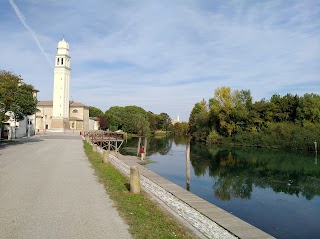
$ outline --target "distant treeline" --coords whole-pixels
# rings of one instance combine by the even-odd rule
[[[112,107],[104,113],[99,109],[95,107],[90,107],[90,117],[98,117],[100,122],[100,128],[105,129],[116,130],[120,129],[129,133],[141,135],[147,135],[159,131],[171,131],[174,135],[191,136],[193,140],[207,143],[208,145],[229,143],[246,146],[278,148],[294,150],[314,150],[315,146],[315,141],[320,141],[320,96],[316,94],[305,94],[301,96],[289,94],[282,96],[275,94],[269,100],[263,99],[259,101],[253,102],[250,90],[236,90],[232,91],[229,87],[216,88],[213,98],[196,103],[191,112],[188,123],[184,122],[172,124],[171,119],[167,113],[156,114],[146,111],[142,108],[137,106],[127,106],[123,107],[117,106]]]
[[[143,108],[136,106],[126,106],[124,107],[116,106],[111,107],[104,113],[99,109],[95,107],[89,107],[89,116],[99,118],[100,127],[103,129],[109,129],[113,131],[122,130],[128,133],[142,135],[148,135],[157,131],[165,131],[170,130],[172,125],[170,116],[166,113],[155,114],[149,111],[145,111]]]
[[[314,150],[315,146],[314,141],[319,140],[320,132],[320,96],[316,94],[306,94],[302,96],[288,94],[282,97],[277,94],[273,95],[269,100],[263,99],[259,101],[253,102],[250,90],[237,90],[231,91],[230,87],[222,87],[215,90],[213,98],[210,98],[208,102],[204,100],[195,104],[190,114],[189,123],[189,132],[194,140],[205,142],[210,145],[231,142],[238,145],[278,148],[298,150]]]

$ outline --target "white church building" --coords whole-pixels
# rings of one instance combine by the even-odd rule
[[[36,116],[36,131],[55,131],[59,132],[73,130],[81,131],[86,130],[92,130],[97,129],[97,124],[88,123],[95,120],[89,118],[89,107],[81,103],[70,101],[70,64],[69,45],[63,38],[58,44],[56,58],[55,56],[54,78],[53,101],[38,101]],[[95,125],[95,128],[89,128],[89,125]]]

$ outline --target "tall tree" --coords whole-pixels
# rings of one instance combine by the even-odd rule
[[[210,128],[209,127],[209,115],[207,103],[204,99],[200,102],[196,103],[192,110],[190,114],[189,121],[189,127],[190,133],[194,138],[196,140],[201,141],[205,141],[209,132]]]
[[[11,112],[12,117],[16,120],[21,120],[24,116],[33,114],[36,110],[36,106],[37,102],[36,98],[34,96],[35,89],[32,85],[25,84],[22,78],[10,72],[6,71],[0,71],[0,124],[9,118],[6,115],[7,112]]]
[[[89,117],[94,117],[101,116],[103,115],[103,111],[98,108],[91,106],[89,108]]]
[[[249,91],[237,91],[239,90],[231,91],[231,87],[222,87],[216,89],[214,93],[214,97],[209,100],[210,104],[211,116],[216,117],[217,121],[217,131],[222,135],[227,136],[231,136],[234,131],[241,126],[245,125],[248,118],[248,110],[251,106],[251,97]]]

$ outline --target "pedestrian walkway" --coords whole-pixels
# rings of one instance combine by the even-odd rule
[[[98,181],[90,164],[83,151],[81,137],[59,134],[53,136],[47,135],[18,141],[14,144],[10,144],[0,148],[0,238],[109,238],[131,238],[126,224],[119,215],[105,191],[103,187]]]

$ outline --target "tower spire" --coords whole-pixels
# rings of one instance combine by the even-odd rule
[[[52,124],[51,128],[58,130],[62,130],[68,128],[69,120],[68,121],[69,115],[69,109],[70,87],[70,62],[69,49],[69,45],[63,38],[58,44],[57,49],[57,53],[55,58],[54,77],[53,101]]]

